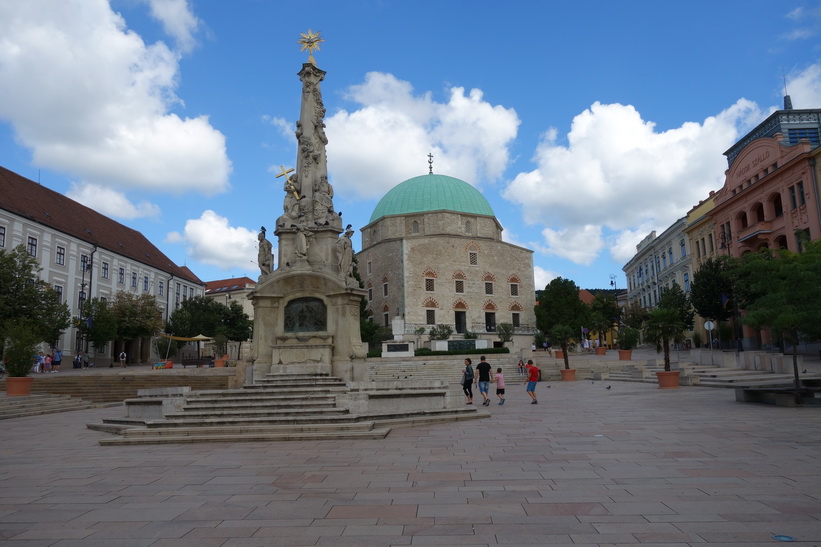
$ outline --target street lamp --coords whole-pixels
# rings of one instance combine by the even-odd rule
[[[617,276],[614,274],[612,274],[608,277],[610,278],[610,282],[611,288],[612,286],[614,290],[617,290],[617,286],[616,282]]]
[[[730,254],[730,247],[732,243],[731,237],[729,238],[723,229],[719,234],[719,238],[721,242],[719,248],[727,250],[728,257]]]

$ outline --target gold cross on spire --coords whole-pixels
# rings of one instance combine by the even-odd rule
[[[301,51],[309,50],[309,55],[308,62],[315,65],[315,60],[313,56],[313,51],[315,50],[320,51],[319,43],[325,41],[320,36],[320,32],[313,32],[310,28],[307,33],[300,33],[301,38],[297,43],[301,45]]]

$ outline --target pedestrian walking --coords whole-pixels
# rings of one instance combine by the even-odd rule
[[[527,366],[528,370],[528,381],[526,390],[529,395],[532,399],[531,404],[538,404],[538,403],[535,391],[536,389],[536,385],[539,379],[540,372],[538,368],[533,364],[532,360],[528,360]]]
[[[496,383],[496,394],[499,399],[498,405],[503,405],[505,401],[505,381],[504,376],[502,372],[502,368],[500,367],[496,369],[496,373],[492,381]]]
[[[486,361],[485,356],[481,356],[480,361],[476,368],[478,375],[477,381],[480,393],[483,398],[483,406],[489,406],[490,400],[488,394],[491,377],[491,366]]]
[[[465,366],[462,372],[462,381],[463,391],[466,397],[467,402],[465,403],[468,405],[472,404],[473,393],[472,392],[472,387],[474,380],[474,373],[471,359],[467,358],[464,361]]]
[[[126,366],[126,357],[127,359],[126,353],[123,351],[119,354],[120,368],[125,368]]]

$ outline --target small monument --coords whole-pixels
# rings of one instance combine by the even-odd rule
[[[341,213],[334,210],[333,189],[328,180],[326,156],[325,112],[319,85],[326,73],[315,66],[313,51],[319,49],[320,35],[309,30],[298,42],[310,55],[298,75],[302,83],[301,110],[295,133],[298,145],[295,170],[283,167],[276,177],[283,179],[283,214],[276,219],[274,233],[278,239],[278,254],[275,269],[264,226],[259,233],[259,265],[261,274],[255,291],[251,295],[255,314],[252,355],[255,379],[271,372],[327,373],[349,381],[366,382],[365,350],[360,338],[359,317],[360,300],[365,294],[353,277],[352,229],[350,223],[343,231]]]

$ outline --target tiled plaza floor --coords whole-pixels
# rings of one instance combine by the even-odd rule
[[[375,545],[722,545],[726,546],[781,545],[774,535],[792,536],[800,544],[821,546],[821,408],[783,408],[736,403],[732,390],[689,387],[664,392],[651,384],[581,382],[539,383],[539,405],[531,405],[519,384],[509,391],[505,406],[491,405],[489,419],[393,431],[385,440],[100,447],[96,441],[106,434],[86,429],[84,424],[123,414],[120,407],[0,421],[0,545],[114,546]]]

